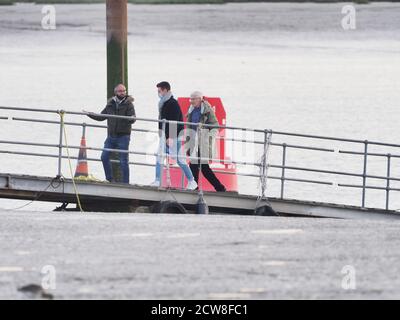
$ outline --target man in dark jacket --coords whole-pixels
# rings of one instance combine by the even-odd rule
[[[189,167],[186,161],[186,157],[182,148],[182,143],[180,135],[183,134],[184,124],[171,123],[165,122],[165,129],[163,132],[163,123],[159,122],[160,141],[156,163],[156,180],[150,185],[159,187],[161,185],[163,153],[167,153],[172,158],[177,160],[177,163],[182,170],[188,180],[187,189],[192,190],[197,189],[197,184]],[[164,81],[157,84],[158,94],[160,99],[158,107],[159,109],[159,120],[166,120],[182,122],[183,120],[183,115],[177,100],[173,97],[170,84]]]
[[[129,183],[129,159],[128,154],[132,124],[137,120],[133,119],[128,119],[110,118],[99,115],[83,110],[90,118],[99,121],[103,121],[107,119],[108,134],[104,144],[104,149],[118,149],[126,151],[119,153],[120,165],[122,173],[122,177],[123,183]],[[134,117],[136,116],[133,103],[134,98],[126,94],[126,87],[122,84],[118,84],[114,90],[115,96],[110,99],[101,113],[105,115],[114,115]],[[110,154],[111,152],[107,150],[103,150],[101,157],[105,173],[106,178],[109,182],[113,182],[112,165],[111,167]]]

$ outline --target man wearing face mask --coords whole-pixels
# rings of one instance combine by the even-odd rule
[[[92,119],[98,121],[103,121],[107,119],[108,134],[104,144],[104,149],[118,149],[128,151],[132,126],[136,119],[127,119],[109,118],[82,110]],[[115,96],[109,99],[101,114],[135,117],[135,109],[133,104],[134,98],[128,95],[127,96],[126,88],[123,84],[119,84],[115,87],[114,92]],[[122,173],[122,182],[129,184],[129,157],[127,152],[119,152],[120,165]],[[109,182],[113,182],[113,175],[110,157],[110,151],[103,150],[101,157],[105,173],[106,178]]]
[[[155,181],[150,185],[158,187],[161,185],[162,171],[162,153],[167,153],[172,158],[177,160],[177,163],[185,175],[188,181],[187,188],[189,190],[194,190],[197,188],[197,184],[189,167],[186,161],[186,157],[183,151],[180,136],[183,132],[184,127],[183,124],[165,123],[165,129],[162,133],[163,123],[159,121],[160,142],[158,155],[156,161],[156,176]],[[183,121],[182,111],[181,110],[177,100],[173,97],[170,84],[164,81],[157,84],[158,95],[160,99],[158,107],[159,113],[159,120]]]

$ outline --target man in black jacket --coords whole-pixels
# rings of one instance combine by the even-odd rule
[[[163,158],[162,154],[166,153],[170,155],[170,157],[177,160],[177,163],[182,170],[188,180],[187,189],[192,190],[197,189],[197,184],[189,167],[186,161],[186,157],[183,152],[181,139],[180,135],[183,134],[184,125],[181,124],[165,122],[165,130],[162,130],[163,126],[163,122],[159,122],[160,141],[156,163],[156,180],[150,185],[159,187],[161,185],[162,171],[162,162]],[[166,120],[182,122],[183,120],[183,115],[177,100],[173,97],[170,84],[164,81],[157,84],[158,94],[160,99],[158,107],[159,111],[159,120]]]
[[[119,153],[121,171],[123,183],[129,183],[129,159],[128,154],[132,124],[137,120],[133,119],[128,119],[110,118],[99,115],[83,110],[90,118],[99,121],[103,121],[107,119],[108,135],[104,143],[104,149],[119,149],[126,151]],[[100,114],[135,117],[136,115],[133,103],[134,98],[126,94],[126,87],[122,84],[118,84],[114,90],[115,96],[108,100],[107,104]],[[103,150],[101,157],[105,173],[106,179],[111,182],[113,182],[112,166],[110,160],[110,151],[106,150]]]

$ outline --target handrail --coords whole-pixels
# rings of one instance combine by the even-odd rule
[[[312,168],[304,168],[300,167],[288,166],[275,165],[271,164],[270,167],[277,168],[284,168],[290,170],[296,170],[313,172],[329,174],[333,174],[347,176],[360,177],[364,177],[364,176],[368,178],[377,179],[387,180],[400,181],[400,178],[392,177],[381,176],[373,175],[352,173],[348,172],[338,171],[325,170]]]
[[[400,154],[384,153],[375,153],[367,152],[366,155],[371,156],[387,157],[400,158]],[[339,150],[339,153],[347,154],[360,155],[365,155],[365,153],[363,152],[352,151],[344,150]]]
[[[366,186],[367,189],[385,190],[398,191],[400,191],[400,188],[394,188],[388,187],[390,188],[385,187],[375,186]],[[345,184],[338,184],[338,186],[343,187],[361,188],[363,188],[363,185],[359,185]]]
[[[384,146],[393,147],[399,147],[400,149],[400,144],[381,142],[376,141],[355,139],[343,138],[328,136],[317,135],[296,133],[283,131],[277,131],[269,129],[258,129],[243,127],[231,126],[227,126],[213,125],[203,124],[202,127],[211,128],[229,129],[234,130],[251,131],[260,133],[269,132],[275,135],[297,136],[298,137],[310,138],[328,140],[332,140],[345,142],[360,143],[364,144]],[[0,106],[0,110],[28,111],[33,112],[40,112],[58,114],[62,112],[66,114],[78,115],[82,115],[86,116],[91,115],[107,118],[116,118],[121,119],[142,121],[151,122],[156,122],[160,123],[165,122],[173,124],[180,124],[194,126],[198,126],[198,123],[187,122],[181,121],[176,121],[160,119],[156,119],[136,117],[125,116],[115,115],[108,115],[91,112],[86,113],[82,112],[71,111],[60,109],[61,110],[48,109],[26,108],[16,107]]]
[[[58,158],[58,155],[54,154],[50,154],[33,152],[14,151],[6,150],[0,150],[0,154],[9,154],[30,156],[43,157]],[[291,181],[300,182],[304,182],[317,184],[330,185],[334,184],[331,182],[306,179],[289,178],[285,177],[284,180]],[[229,175],[234,175],[234,174],[242,176],[252,177],[259,178],[259,175],[245,173],[237,172],[232,172],[222,171],[214,168],[213,172]],[[151,164],[143,162],[128,161],[130,165],[135,165],[155,167],[155,164]],[[92,158],[88,157],[86,161],[101,162],[101,160],[97,158]],[[282,180],[281,177],[272,176],[268,176],[269,180],[270,179]],[[80,158],[75,156],[70,156],[69,159],[76,160]],[[62,156],[63,159],[68,159],[68,156]],[[111,162],[120,162],[117,160],[111,160]],[[174,166],[177,167],[177,165]]]
[[[4,106],[0,106],[0,109],[3,110],[10,110],[21,111],[38,112],[49,113],[58,114],[60,110],[48,109],[29,108],[25,107],[14,107]]]
[[[272,143],[269,145],[275,146],[279,146],[281,147],[285,145],[286,147],[319,151],[331,152],[335,152],[335,149],[313,147],[300,145],[290,144],[276,143]],[[59,125],[58,121],[24,118],[16,117],[12,117],[12,120],[19,121],[42,123],[55,124]],[[65,125],[78,126],[84,127],[82,126],[97,128],[101,128],[105,129],[108,127],[105,125],[100,125],[88,124],[84,122],[83,123],[71,122],[64,122]],[[245,139],[240,139],[221,137],[216,137],[217,140],[221,140],[239,142],[259,144],[263,144],[263,141],[253,141]],[[153,133],[157,134],[160,132],[157,130],[155,130],[132,128],[132,131],[148,133]]]
[[[27,111],[34,112],[55,113],[57,114],[62,113],[74,115],[84,115],[86,116],[91,115],[105,118],[105,119],[109,118],[113,118],[131,120],[136,120],[150,122],[157,122],[161,123],[165,120],[159,119],[155,119],[136,117],[104,114],[100,114],[92,112],[80,112],[64,110],[63,109],[57,110],[48,109],[26,108],[16,107],[0,106],[1,111],[2,110]],[[260,130],[251,128],[244,128],[240,127],[228,126],[212,125],[204,124],[201,126],[209,128],[216,128],[238,130],[245,130],[257,132],[264,132],[264,130]],[[196,126],[199,124],[197,123],[186,122],[180,121],[166,121],[174,124],[184,124]]]
[[[218,159],[202,157],[186,157],[191,160],[210,161],[227,164],[251,165],[258,167],[260,164],[255,162],[235,161],[223,159]],[[157,156],[157,153],[152,153],[137,151],[131,151],[116,149],[105,148],[101,148],[86,146],[85,148],[86,150],[101,151],[106,151],[118,153],[124,153],[140,155],[147,156]],[[58,148],[61,146],[57,144],[40,143],[21,141],[0,140],[0,144],[8,144],[21,145],[32,146],[49,147],[53,147]],[[81,148],[81,146],[71,145],[65,146],[67,145],[61,145],[62,148],[79,149]],[[162,154],[165,156],[168,154]]]
[[[16,117],[12,117],[11,119],[17,121],[22,121],[31,122],[42,123],[55,124],[59,125],[59,121],[50,120],[34,119]],[[84,127],[85,125],[86,127],[99,128],[106,129],[107,127],[106,125],[102,125],[90,124],[84,122],[80,123],[72,122],[64,122],[65,125],[76,126]],[[158,134],[158,130],[150,130],[144,129],[132,128],[132,131],[142,132],[146,132],[154,133]]]

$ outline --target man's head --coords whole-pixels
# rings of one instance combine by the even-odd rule
[[[126,87],[122,84],[118,84],[114,89],[114,93],[119,99],[123,99],[126,95]]]
[[[156,87],[157,87],[158,91],[158,94],[160,98],[166,95],[171,89],[171,87],[169,83],[165,81],[161,81],[163,82],[158,83]]]
[[[190,95],[190,99],[191,105],[193,105],[195,107],[200,107],[203,100],[203,94],[199,91],[195,91]]]

